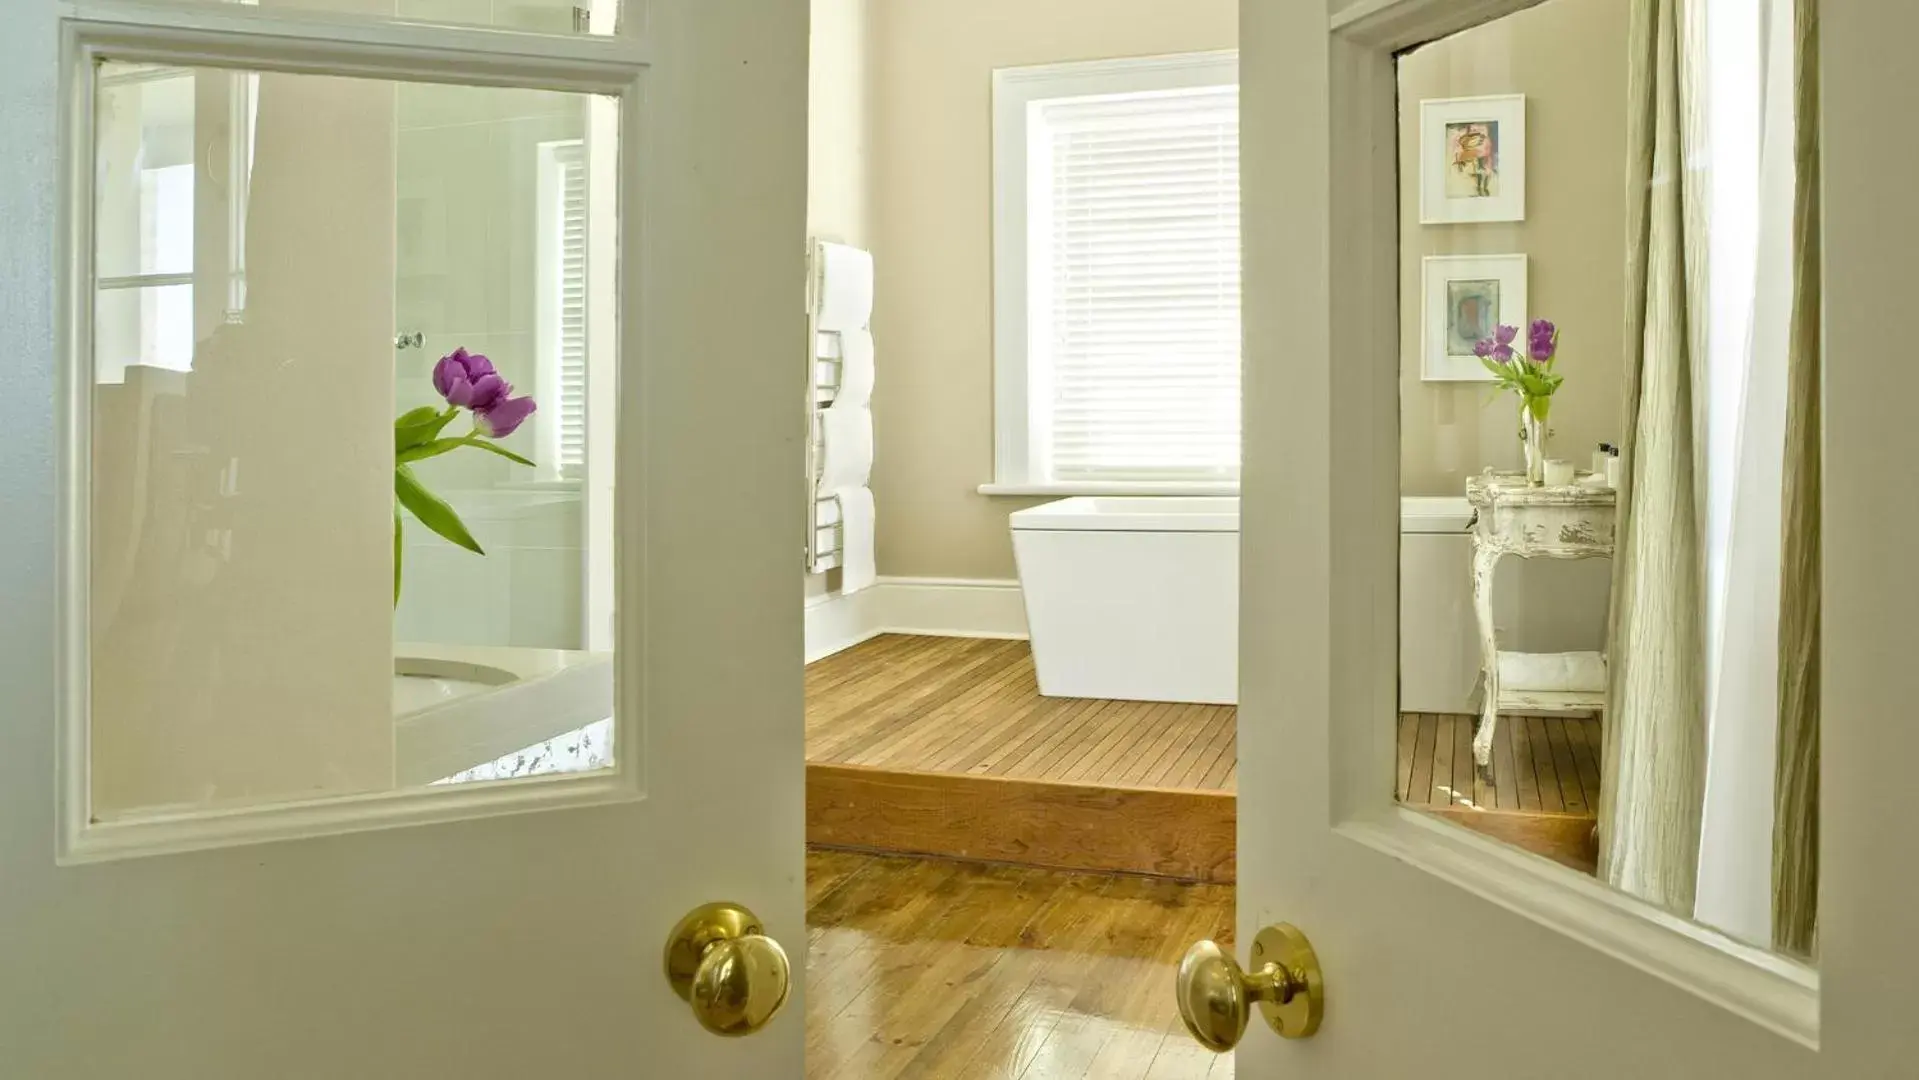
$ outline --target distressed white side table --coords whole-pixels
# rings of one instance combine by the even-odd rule
[[[1576,559],[1613,556],[1616,519],[1616,494],[1613,489],[1579,484],[1549,487],[1531,487],[1523,473],[1488,472],[1467,478],[1466,493],[1471,508],[1473,600],[1481,646],[1484,696],[1480,723],[1473,742],[1474,759],[1481,768],[1489,764],[1498,715],[1502,709],[1547,712],[1586,712],[1604,709],[1605,692],[1505,690],[1501,687],[1500,660],[1491,595],[1498,561],[1507,554],[1528,558]]]

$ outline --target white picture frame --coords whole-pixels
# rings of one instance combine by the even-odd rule
[[[1492,381],[1493,377],[1470,348],[1475,339],[1492,336],[1493,328],[1503,323],[1518,328],[1517,345],[1523,349],[1528,322],[1527,303],[1528,257],[1524,254],[1436,255],[1422,259],[1421,380],[1435,382]]]
[[[1524,94],[1421,100],[1420,105],[1420,219],[1422,224],[1445,224],[1524,221],[1525,214],[1526,135]]]

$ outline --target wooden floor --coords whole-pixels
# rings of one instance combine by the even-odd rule
[[[1408,713],[1399,718],[1398,797],[1403,803],[1592,816],[1599,800],[1600,721],[1593,718],[1502,716],[1495,732],[1490,772],[1476,768],[1471,750],[1476,718],[1468,715]]]
[[[1233,791],[1236,778],[1236,708],[1229,706],[1040,697],[1028,644],[1023,641],[883,635],[810,665],[806,671],[808,761],[956,775],[993,776],[1134,788]]]
[[[1029,646],[1023,641],[883,635],[809,665],[806,672],[807,836],[814,845],[962,858],[1073,870],[1122,871],[1217,883],[1235,880],[1237,711],[1234,707],[1041,697]],[[1402,802],[1586,871],[1597,861],[1592,819],[1599,795],[1599,720],[1504,716],[1497,731],[1491,769],[1478,770],[1471,759],[1473,716],[1405,713],[1399,720],[1396,790]]]
[[[1232,1059],[1204,1051],[1185,1034],[1175,1011],[1171,980],[1179,957],[1192,942],[1208,937],[1230,946],[1234,916],[1232,888],[1151,879],[819,851],[807,863],[808,937],[806,1004],[807,1077],[812,1080],[1024,1078],[1028,1080],[1219,1080],[1232,1077]]]
[[[986,860],[1060,869],[1147,873],[1194,881],[1231,882],[1235,874],[1236,711],[1233,707],[1041,697],[1029,646],[1022,641],[884,635],[816,662],[807,668],[807,836],[815,845]]]
[[[1596,866],[1597,854],[1594,824],[1600,791],[1601,721],[1595,718],[1502,715],[1495,731],[1490,769],[1477,768],[1470,749],[1477,718],[1465,714],[1403,714],[1399,721],[1396,790],[1399,801],[1590,873]]]

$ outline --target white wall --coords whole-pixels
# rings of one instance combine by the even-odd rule
[[[398,87],[397,329],[425,334],[424,346],[395,351],[395,413],[440,401],[429,380],[434,362],[457,346],[486,355],[517,388],[532,393],[544,383],[536,338],[538,221],[536,169],[540,143],[584,137],[584,98],[564,93],[417,84]],[[551,483],[547,469],[530,469],[481,451],[461,450],[415,466],[428,487],[454,505],[488,554],[483,558],[458,548],[406,518],[405,584],[393,631],[398,641],[569,648],[583,647],[583,512],[579,486]],[[504,443],[545,466],[542,435],[559,419],[558,401],[542,399],[538,413]]]

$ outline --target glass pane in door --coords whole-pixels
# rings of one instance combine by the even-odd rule
[[[1699,0],[1696,20],[1636,20],[1615,0],[1552,0],[1403,54],[1398,61],[1400,298],[1400,687],[1395,794],[1406,805],[1594,875],[1637,897],[1755,943],[1808,955],[1816,922],[1817,572],[1818,443],[1816,266],[1793,223],[1816,165],[1794,137],[1815,118],[1795,108],[1806,82],[1793,54],[1792,6]]]
[[[617,102],[578,94],[107,63],[98,70],[89,540],[90,789],[95,820],[607,768],[612,765],[613,630],[610,502],[616,327],[610,296],[615,233]]]

